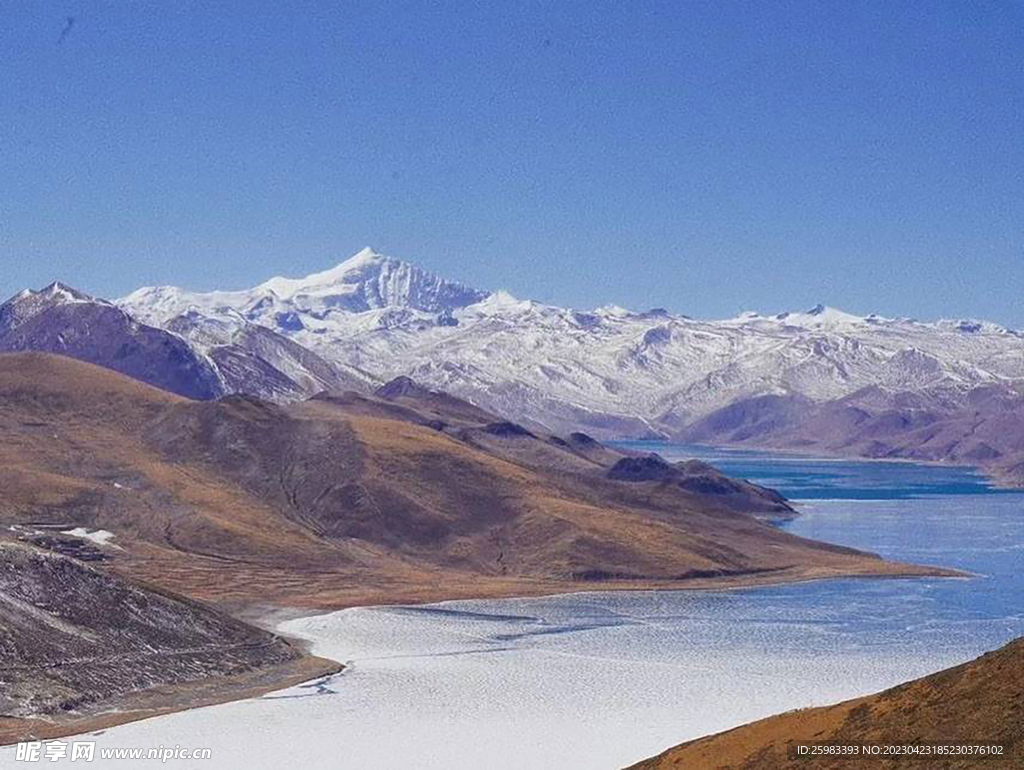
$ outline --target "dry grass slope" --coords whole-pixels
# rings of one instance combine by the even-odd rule
[[[0,468],[5,494],[0,501],[0,528],[21,527],[23,531],[93,527],[112,531],[121,550],[105,549],[105,567],[196,598],[244,609],[256,604],[327,607],[462,596],[513,595],[596,588],[682,586],[750,581],[764,582],[842,575],[896,575],[938,571],[888,563],[869,555],[791,536],[738,510],[770,511],[781,505],[752,486],[717,494],[690,490],[676,477],[639,482],[608,479],[608,463],[622,456],[585,442],[521,432],[469,405],[441,394],[399,393],[392,398],[349,395],[282,407],[241,395],[204,403],[178,398],[98,367],[52,355],[0,355]]]
[[[790,712],[762,720],[729,731],[690,742],[634,766],[634,770],[667,770],[671,768],[694,770],[725,768],[732,770],[825,770],[857,768],[902,768],[912,766],[940,770],[962,770],[968,768],[1024,768],[1024,638],[973,661],[899,686],[883,692],[831,706]],[[895,760],[789,759],[788,745],[797,742],[816,742],[894,744],[969,742],[1002,743],[1009,746],[1007,755],[1000,759],[901,759]]]

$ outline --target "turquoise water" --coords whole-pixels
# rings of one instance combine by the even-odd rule
[[[841,612],[851,645],[891,643],[906,648],[928,647],[945,652],[979,653],[1024,634],[1024,492],[993,488],[981,474],[969,468],[903,463],[809,459],[796,456],[649,442],[632,442],[630,448],[654,451],[671,460],[698,458],[712,463],[727,473],[776,488],[796,503],[802,515],[781,527],[794,534],[863,549],[891,559],[963,569],[977,576],[968,580],[929,579],[889,581],[839,580],[787,587],[752,589],[741,594],[771,607],[767,612],[797,615],[813,610],[838,618]]]
[[[728,475],[747,479],[776,489],[792,499],[854,499],[871,500],[908,499],[925,496],[1009,494],[1020,496],[1021,493],[993,488],[982,475],[970,468],[900,462],[817,459],[797,455],[675,444],[664,442],[638,441],[634,442],[619,442],[615,445],[643,452],[655,452],[670,460],[699,459],[711,463]]]

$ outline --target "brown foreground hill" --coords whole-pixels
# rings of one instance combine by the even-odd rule
[[[355,605],[590,590],[724,586],[855,575],[884,576],[951,574],[940,569],[887,562],[873,555],[793,536],[765,521],[794,515],[783,499],[769,490],[728,478],[702,463],[671,464],[653,456],[628,456],[577,433],[564,438],[534,433],[459,400],[400,379],[370,397],[347,392],[283,407],[240,395],[201,403],[170,394],[99,367],[50,354],[0,355],[0,545],[4,540],[92,565],[87,582],[102,574],[127,584],[125,590],[87,594],[89,612],[74,612],[75,634],[53,635],[55,660],[87,661],[105,645],[104,614],[120,617],[132,587],[183,602],[198,600],[245,618],[276,608],[334,609]],[[9,630],[22,647],[68,621],[58,609],[36,604],[42,626]],[[87,693],[93,683],[85,675],[61,684],[61,699],[74,704],[76,687]],[[195,682],[170,667],[154,687]],[[124,686],[93,695],[109,700],[130,686]],[[227,618],[208,620],[227,634]],[[257,670],[268,661],[248,660]]]
[[[673,768],[692,770],[840,770],[916,767],[940,770],[1024,768],[1024,639],[1020,639],[970,662],[875,694],[826,707],[804,709],[770,717],[729,731],[688,742],[634,766],[631,770],[666,770]],[[1002,757],[988,758],[907,756],[892,760],[790,758],[791,743],[880,744],[882,745],[981,743],[1005,745]]]
[[[256,603],[330,608],[358,604],[645,585],[682,586],[713,580],[766,582],[840,575],[936,574],[939,570],[889,563],[869,554],[796,537],[750,515],[786,516],[792,511],[773,492],[727,479],[703,465],[672,465],[650,458],[628,458],[578,434],[565,439],[536,435],[451,397],[414,389],[378,396],[324,397],[285,407],[241,395],[203,403],[170,395],[104,369],[59,357],[20,353],[0,359],[0,524],[18,537],[51,548],[76,550],[75,537],[58,533],[78,528],[113,532],[109,547],[95,547],[106,568],[200,599],[237,607]]]

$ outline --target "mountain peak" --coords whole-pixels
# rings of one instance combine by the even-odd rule
[[[402,375],[391,380],[378,388],[374,391],[374,395],[384,399],[391,400],[402,397],[422,398],[431,394],[430,390],[418,384],[414,380],[407,376]]]
[[[866,323],[866,319],[860,316],[855,315],[824,304],[820,303],[804,312],[784,312],[774,316],[775,320],[791,326],[808,327],[843,327],[853,325],[861,325]]]
[[[377,251],[368,245],[348,259],[343,262],[339,267],[355,268],[360,267],[366,264],[377,263],[383,260],[389,259],[393,259]]]
[[[56,304],[94,302],[104,304],[109,304],[104,300],[98,300],[59,281],[54,282],[39,290],[25,289],[3,303],[3,307],[12,307],[17,306],[24,309],[31,308],[41,309]]]
[[[289,335],[311,330],[320,335],[350,325],[356,314],[377,311],[400,311],[407,314],[449,315],[453,311],[481,302],[492,294],[438,276],[409,263],[383,254],[368,246],[334,267],[299,278],[275,277],[249,290],[194,293],[171,287],[143,288],[122,299],[119,304],[149,323],[166,324],[181,313],[194,309],[209,316],[231,321],[243,320],[263,325]],[[382,316],[378,313],[364,323],[376,323]]]
[[[486,298],[490,294],[440,277],[411,264],[382,254],[368,247],[334,267],[299,279],[276,277],[257,287],[258,291],[287,302],[296,302],[309,307],[323,305],[322,311],[338,308],[358,312],[389,307],[401,307],[430,312],[440,312],[449,308],[464,307]]]
[[[397,270],[418,271],[413,265],[383,254],[369,247],[365,248],[331,268],[313,273],[301,278],[274,277],[256,288],[261,291],[271,293],[280,298],[289,299],[301,294],[322,295],[332,293],[340,287],[345,291],[345,287],[371,280],[385,272],[393,272]]]
[[[60,301],[79,302],[87,302],[96,301],[94,298],[60,281],[55,281],[38,293],[48,298]]]
[[[276,282],[301,283],[304,287],[327,286],[344,282],[348,276],[365,272],[369,269],[379,268],[383,263],[388,262],[403,264],[400,260],[394,259],[376,251],[370,247],[365,247],[357,253],[332,268],[311,274],[302,279],[292,279],[276,278],[271,280]]]
[[[351,272],[363,269],[372,263],[375,253],[368,249],[364,249],[352,257],[329,269],[313,273],[301,278],[290,278],[282,276],[276,276],[261,284],[256,288],[283,298],[291,297],[305,290],[335,285],[343,282],[346,275]]]

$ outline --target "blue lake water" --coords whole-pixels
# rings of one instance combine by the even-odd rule
[[[618,768],[674,744],[788,709],[830,703],[868,693],[971,659],[1024,633],[1024,493],[996,491],[971,470],[909,464],[822,460],[645,443],[642,448],[675,459],[698,456],[733,474],[776,487],[799,503],[802,516],[784,526],[793,533],[870,550],[893,559],[958,567],[978,575],[969,579],[850,579],[736,590],[573,594],[545,598],[450,602],[420,607],[360,608],[283,623],[281,631],[309,639],[315,652],[351,664],[343,674],[317,687],[301,687],[256,699],[170,715],[106,731],[95,740],[107,747],[172,745],[213,747],[216,766],[249,770],[290,766],[344,768],[407,766],[421,768]]]
[[[891,559],[959,568],[978,575],[970,580],[830,581],[791,588],[755,589],[752,595],[779,596],[827,607],[859,607],[864,610],[852,623],[853,631],[874,643],[878,634],[902,640],[909,648],[925,644],[978,651],[989,649],[1024,633],[1024,492],[995,488],[978,472],[970,468],[890,462],[813,459],[790,455],[633,441],[629,447],[658,453],[670,460],[697,458],[712,463],[726,473],[777,489],[797,503],[802,515],[782,528],[795,534],[863,549]],[[901,622],[890,622],[892,613],[899,613]]]
[[[1007,494],[1020,497],[1021,492],[998,489],[991,486],[984,476],[970,468],[934,464],[930,465],[901,462],[819,459],[798,455],[646,441],[616,442],[616,445],[638,451],[658,453],[669,460],[698,459],[711,463],[728,475],[747,479],[776,489],[791,499],[804,500],[827,499],[870,500],[890,500],[934,496]]]

